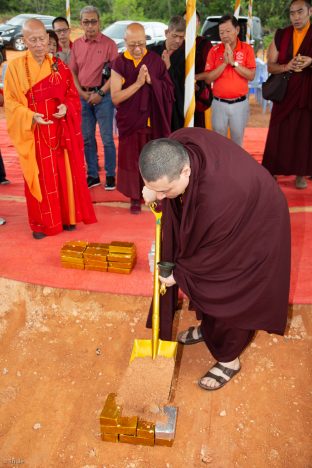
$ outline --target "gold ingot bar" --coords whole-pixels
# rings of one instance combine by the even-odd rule
[[[133,267],[133,263],[131,262],[127,263],[117,262],[108,262],[108,266],[110,267],[121,268],[128,269],[132,269]]]
[[[107,397],[102,411],[100,417],[100,422],[101,426],[117,426],[118,422],[118,420],[121,416],[122,409],[121,406],[117,405],[116,400],[116,393],[110,393]]]
[[[82,258],[83,256],[83,252],[84,252],[80,247],[73,249],[64,249],[62,246],[61,251],[61,256],[64,256],[76,258]]]
[[[135,244],[131,242],[124,242],[118,241],[114,241],[109,244],[109,252],[112,253],[135,253],[136,249]]]
[[[119,437],[119,442],[123,443],[127,443],[136,445],[153,446],[154,446],[154,439],[150,439],[142,437],[138,437],[126,435],[121,434]]]
[[[136,255],[131,254],[115,253],[109,253],[107,257],[108,261],[123,262],[133,262],[135,259],[136,261]]]
[[[76,240],[72,240],[70,241],[66,241],[64,244],[64,246],[79,247],[87,248],[88,242],[86,241]]]
[[[138,421],[137,430],[137,437],[142,437],[148,439],[153,439],[154,441],[155,433],[155,424],[153,423],[141,420]]]
[[[174,441],[174,439],[169,440],[165,439],[155,438],[155,445],[160,446],[167,446],[171,447],[173,445]]]
[[[78,269],[83,270],[85,269],[85,265],[83,264],[74,263],[66,262],[61,262],[61,266],[64,268],[73,269]]]
[[[97,266],[85,264],[85,270],[94,271],[98,271],[105,272],[109,271],[107,269],[107,267],[103,266]]]
[[[118,418],[118,421],[117,426],[112,426],[108,425],[102,426],[101,424],[101,432],[111,434],[115,434],[132,435],[132,436],[136,435],[137,426],[138,420],[137,416],[132,416],[134,417],[122,417]]]
[[[102,243],[90,242],[92,243],[88,243],[88,247],[93,248],[107,250],[108,252],[109,248],[109,244],[107,243]]]
[[[62,246],[61,251],[61,255],[64,255],[72,257],[82,257],[85,250],[88,244],[87,242],[83,241],[68,241]]]
[[[117,443],[118,441],[118,435],[115,434],[101,433],[101,439],[104,441],[108,442],[112,442]]]
[[[89,259],[85,259],[84,264],[86,265],[90,265],[104,267],[108,267],[108,262],[104,261]]]
[[[73,257],[66,255],[62,254],[61,257],[61,262],[77,263],[84,264],[83,258],[81,257]]]
[[[129,274],[131,273],[132,269],[127,269],[111,267],[109,266],[107,271],[112,273]]]

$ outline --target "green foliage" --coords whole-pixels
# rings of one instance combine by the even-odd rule
[[[156,2],[149,0],[93,0],[89,2],[100,9],[101,15],[102,25],[105,26],[116,20],[128,19],[141,20],[159,20],[167,23],[171,16],[182,13],[185,9],[185,0],[159,0]],[[1,0],[0,5],[0,13],[2,17],[9,18],[15,14],[24,13],[38,13],[54,15],[65,15],[65,0]],[[279,27],[283,27],[289,23],[288,12],[289,0],[253,0],[253,14],[260,17],[263,27],[268,33],[272,33]],[[203,20],[209,15],[222,15],[226,13],[234,11],[235,0],[203,0],[197,2],[197,8]],[[74,22],[79,20],[80,9],[88,3],[84,0],[71,0],[71,17]],[[240,14],[247,15],[248,11],[248,0],[242,0]]]

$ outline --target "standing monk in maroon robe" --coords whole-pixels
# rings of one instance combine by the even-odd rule
[[[290,18],[292,25],[284,29],[277,30],[274,40],[270,45],[268,51],[268,69],[270,73],[277,74],[289,72],[290,76],[286,94],[282,102],[273,104],[269,130],[262,164],[274,175],[296,175],[296,188],[304,190],[307,186],[306,175],[312,175],[312,46],[312,28],[310,22],[310,17],[312,13],[311,2],[304,0],[293,0],[290,5]]]
[[[29,222],[35,239],[41,239],[48,235],[54,235],[66,230],[73,230],[78,221],[93,224],[96,220],[86,180],[81,129],[80,101],[73,80],[71,72],[63,62],[47,53],[49,37],[42,22],[36,19],[30,19],[23,25],[23,36],[28,49],[25,55],[20,56],[10,62],[6,71],[4,91],[6,104],[5,108],[8,132],[18,153],[25,182],[25,192]]]
[[[190,299],[195,310],[202,321],[200,327],[191,327],[177,337],[184,345],[204,341],[217,362],[199,382],[200,386],[207,390],[215,390],[227,383],[240,369],[239,356],[252,339],[256,330],[265,330],[271,333],[284,334],[287,316],[290,275],[290,224],[287,204],[284,196],[270,174],[247,154],[241,147],[217,133],[198,128],[176,130],[168,139],[161,139],[150,142],[144,147],[140,157],[140,169],[145,184],[143,195],[146,202],[162,200],[163,228],[162,260],[176,263],[173,274],[167,278],[159,278],[169,288],[161,300],[160,317],[160,337],[165,340],[171,340],[173,313],[175,304],[174,297],[178,286]]]
[[[117,109],[117,124],[119,132],[118,168],[117,189],[131,199],[130,211],[134,214],[141,213],[141,193],[143,184],[138,165],[139,154],[144,145],[151,139],[168,136],[170,132],[171,115],[174,97],[173,87],[169,75],[163,62],[157,54],[146,50],[146,40],[144,27],[137,23],[132,23],[127,28],[125,34],[126,51],[113,61],[111,77],[111,92],[112,100]]]

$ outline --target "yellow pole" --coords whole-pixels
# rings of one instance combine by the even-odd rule
[[[240,0],[236,0],[235,2],[234,15],[237,19],[238,18],[240,11],[240,6],[241,2]]]
[[[184,123],[184,127],[194,127],[195,98],[195,62],[196,40],[196,0],[186,0],[186,27],[185,50],[185,88],[184,111],[184,115],[185,119]]]
[[[249,45],[251,43],[252,25],[253,27],[252,18],[252,14],[253,0],[249,0],[248,11],[247,29],[246,40],[246,41]]]
[[[66,18],[70,26],[70,1],[70,0],[66,0]]]

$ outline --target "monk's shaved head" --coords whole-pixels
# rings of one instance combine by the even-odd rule
[[[25,44],[35,60],[40,64],[44,61],[45,56],[48,52],[49,35],[46,31],[44,24],[38,19],[33,18],[25,21],[22,31]]]
[[[22,31],[24,36],[32,32],[37,29],[42,29],[45,33],[46,31],[44,24],[40,20],[35,18],[31,18],[31,19],[26,20],[23,25]]]
[[[135,22],[128,25],[125,31],[125,39],[127,39],[132,36],[134,35],[138,35],[143,37],[145,41],[146,34],[145,36],[145,30],[143,26],[139,23],[135,23]]]
[[[169,182],[179,178],[183,168],[190,165],[190,160],[187,152],[182,144],[178,141],[166,138],[162,138],[157,140],[153,140],[145,145],[140,155],[139,166],[141,174],[144,180],[150,182],[154,182],[164,177],[167,177]]]

